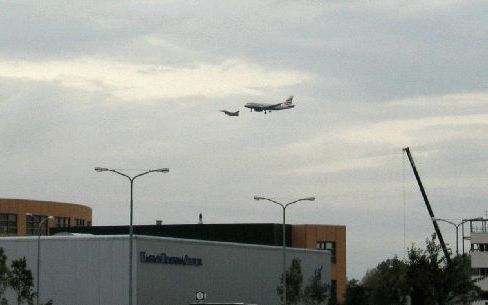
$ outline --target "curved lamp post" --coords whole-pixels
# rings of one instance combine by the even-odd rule
[[[454,226],[455,227],[456,237],[456,255],[459,255],[458,238],[459,240],[458,233],[459,226],[460,226],[469,221],[482,220],[484,219],[481,216],[480,218],[466,219],[457,224],[451,221],[445,219],[437,218],[433,218],[433,220],[445,222]],[[463,241],[463,250],[464,248],[464,239]],[[463,251],[464,253],[464,250]]]
[[[39,305],[40,291],[40,262],[41,250],[40,246],[41,236],[41,229],[43,224],[54,218],[54,216],[49,216],[39,221],[38,232],[37,253],[37,274],[36,297],[36,304]],[[26,213],[26,216],[28,216],[32,218],[34,217],[32,213]],[[48,223],[47,226],[48,228]]]
[[[130,213],[129,236],[129,305],[132,305],[132,276],[133,270],[132,272],[133,250],[133,188],[134,180],[139,177],[151,173],[165,173],[169,172],[169,168],[163,168],[151,170],[146,171],[131,177],[131,176],[125,174],[115,169],[111,169],[99,167],[95,167],[94,170],[97,172],[112,172],[119,175],[126,177],[130,182]]]
[[[253,196],[255,200],[266,200],[278,205],[281,206],[283,212],[282,231],[282,245],[283,267],[282,273],[283,285],[283,304],[286,305],[287,303],[287,298],[286,293],[287,295],[286,282],[286,238],[285,234],[286,212],[286,208],[291,205],[298,202],[303,201],[314,201],[316,197],[309,197],[298,199],[288,203],[281,203],[269,198],[257,196]]]

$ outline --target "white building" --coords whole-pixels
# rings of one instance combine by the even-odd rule
[[[206,292],[206,302],[240,302],[267,305],[277,305],[281,303],[276,291],[282,271],[282,247],[203,241],[157,237],[135,236],[133,258],[133,305],[185,305],[195,302],[195,294],[199,291]],[[128,257],[129,241],[126,235],[116,236],[56,236],[42,237],[41,242],[40,289],[41,303],[52,299],[55,305],[121,305],[128,304],[128,282],[129,274]],[[304,287],[315,273],[320,274],[322,284],[330,285],[330,252],[304,249],[288,248],[287,253],[288,266],[294,257],[300,259],[303,275]],[[9,237],[0,239],[0,245],[10,261],[25,256],[35,279],[37,279],[37,237]]]
[[[477,280],[477,284],[483,291],[488,292],[488,234],[486,220],[471,220],[469,223],[470,236],[467,238],[470,239],[471,247],[470,253],[471,259],[471,264],[472,278]],[[480,305],[488,305],[488,295],[484,295],[482,301],[476,302],[473,304]],[[463,243],[464,241],[464,235],[463,237]]]

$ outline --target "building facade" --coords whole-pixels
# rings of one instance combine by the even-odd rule
[[[260,245],[282,246],[282,224],[256,223],[244,223],[240,224],[188,224],[166,225],[140,225],[134,226],[134,233],[140,235],[159,236],[188,239],[227,242]],[[286,246],[290,248],[303,248],[331,252],[331,287],[334,292],[335,300],[342,304],[345,298],[346,280],[346,227],[331,225],[286,225],[285,232]],[[62,228],[53,229],[52,233],[61,232],[84,233],[99,235],[128,234],[128,226],[94,226],[92,227]]]
[[[338,303],[342,303],[345,301],[346,285],[346,227],[344,226],[316,225],[292,225],[291,235],[292,247],[323,250],[328,250],[331,254],[331,288],[335,293]]]
[[[281,305],[277,290],[282,272],[282,249],[278,246],[270,246],[207,241],[136,235],[134,239],[133,296],[133,305],[187,305],[195,302],[197,292],[205,292],[207,303],[245,303],[267,305]],[[37,244],[37,237],[7,237],[0,239],[0,246],[4,249],[9,261],[22,257],[26,257],[29,269],[33,271],[34,278],[40,277],[40,304],[52,299],[54,304],[73,305],[128,305],[128,257],[129,239],[127,235],[105,236],[46,236],[41,238],[40,274],[36,274]],[[330,253],[326,251],[292,248],[287,250],[287,262],[289,267],[294,257],[300,261],[304,286],[310,285],[310,280],[317,275],[322,287],[330,287]]]
[[[488,305],[488,240],[487,219],[478,219],[476,220],[469,220],[469,236],[466,238],[470,240],[470,247],[471,267],[472,277],[476,282],[476,283],[484,292],[480,301],[475,303],[477,305]],[[463,247],[465,238],[464,234],[464,228],[463,231]]]
[[[41,235],[46,235],[48,228],[55,228],[81,226],[90,226],[92,223],[92,211],[90,207],[78,204],[31,200],[17,199],[0,199],[0,236],[16,236],[37,235],[41,228]],[[49,216],[53,216],[53,219],[45,220]],[[39,226],[42,221],[42,227]]]

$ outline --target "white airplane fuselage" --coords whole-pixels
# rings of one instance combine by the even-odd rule
[[[290,96],[285,102],[281,103],[274,104],[254,103],[248,103],[243,106],[252,110],[251,111],[261,112],[264,111],[265,113],[269,111],[273,111],[290,109],[295,107],[295,106],[292,102],[293,96]]]
[[[267,111],[272,111],[289,109],[295,107],[295,105],[277,105],[279,106],[268,104],[252,103],[248,103],[244,106],[258,112]]]

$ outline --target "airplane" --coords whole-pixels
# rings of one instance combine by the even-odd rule
[[[244,106],[247,108],[250,108],[252,113],[253,110],[257,112],[262,112],[263,110],[265,114],[272,111],[273,110],[281,110],[290,109],[296,106],[293,103],[293,96],[291,96],[285,100],[285,102],[274,104],[253,103],[248,103]]]
[[[224,110],[220,110],[220,111],[225,113],[226,115],[231,116],[239,116],[239,111],[232,112],[230,111]]]

